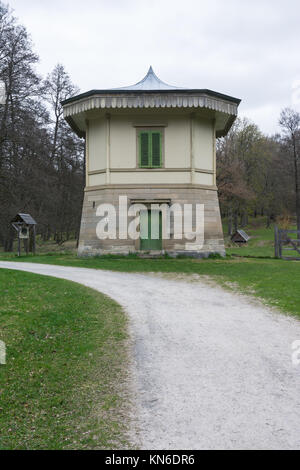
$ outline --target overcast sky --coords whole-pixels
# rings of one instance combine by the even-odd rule
[[[184,87],[207,88],[241,98],[240,115],[247,116],[259,125],[265,133],[274,133],[279,129],[277,124],[280,111],[284,106],[291,106],[300,112],[300,4],[299,0],[139,0],[6,0],[15,11],[15,15],[26,26],[32,37],[35,49],[40,57],[39,72],[45,76],[58,62],[64,64],[74,83],[79,86],[82,92],[97,88],[106,88],[130,85],[142,79],[151,64],[159,78],[171,84]]]

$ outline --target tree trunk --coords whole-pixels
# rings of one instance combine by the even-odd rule
[[[13,238],[10,234],[6,239],[4,245],[4,251],[7,252],[11,252],[13,251],[13,247],[14,237]]]
[[[238,229],[238,213],[236,210],[234,213],[234,231],[235,233]]]
[[[299,233],[300,231],[300,189],[299,178],[298,157],[296,147],[296,137],[297,136],[293,135],[293,152],[294,160],[295,178],[295,182],[296,202],[296,209],[297,229]]]
[[[246,227],[244,226],[248,225],[248,213],[246,209],[244,209],[241,217],[241,227]]]
[[[231,236],[233,232],[232,231],[232,209],[231,206],[228,212],[228,236]]]

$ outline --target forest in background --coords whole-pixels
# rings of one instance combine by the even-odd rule
[[[59,64],[44,79],[37,74],[35,67],[39,59],[34,52],[30,37],[24,26],[20,25],[6,5],[0,2],[0,80],[4,81],[6,89],[6,99],[4,105],[0,105],[0,243],[5,251],[12,251],[15,232],[10,225],[10,220],[19,212],[30,213],[38,223],[37,232],[45,241],[53,237],[57,243],[78,235],[80,221],[84,182],[84,142],[76,136],[64,120],[60,102],[78,93],[78,89],[74,86],[63,66]]]
[[[222,218],[228,218],[228,236],[239,227],[245,227],[248,223],[248,217],[266,216],[268,228],[273,221],[285,228],[295,222],[300,231],[300,181],[299,177],[300,145],[300,114],[286,107],[278,118],[282,133],[270,137],[263,134],[257,125],[246,119],[237,119],[226,137],[217,140],[217,180]]]
[[[19,212],[29,213],[38,221],[37,232],[44,241],[52,239],[59,244],[71,238],[78,238],[84,183],[84,142],[75,135],[63,118],[61,102],[79,93],[62,64],[58,64],[44,79],[37,74],[36,65],[39,59],[34,52],[32,42],[26,28],[18,23],[7,6],[0,2],[0,80],[4,81],[6,89],[6,101],[0,108],[0,245],[6,251],[12,251],[15,234],[9,222]],[[260,215],[267,216],[267,225],[279,220],[283,226],[290,224],[295,217],[300,231],[300,114],[286,107],[278,118],[282,132],[274,136],[265,136],[255,124],[246,119],[237,119],[227,136],[217,140],[217,178],[222,216],[228,218],[228,235],[237,228],[247,225],[249,215],[256,217]]]

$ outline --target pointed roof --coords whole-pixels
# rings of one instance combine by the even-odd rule
[[[12,224],[14,222],[23,222],[28,225],[37,225],[36,221],[34,220],[30,214],[20,213],[19,213],[11,220]]]
[[[173,86],[166,83],[159,79],[150,66],[147,74],[142,80],[131,86],[109,89],[94,89],[62,101],[64,116],[66,120],[79,137],[84,137],[86,132],[86,127],[87,113],[97,110],[105,112],[115,109],[161,109],[165,108],[190,109],[194,111],[202,109],[207,109],[214,113],[216,121],[216,133],[217,137],[226,135],[236,117],[239,104],[241,100],[230,96],[207,89],[190,89]]]
[[[118,90],[122,91],[126,90],[130,91],[131,90],[137,90],[135,91],[142,90],[152,91],[169,90],[180,89],[180,88],[170,85],[160,80],[154,72],[152,67],[151,65],[145,77],[140,81],[133,85],[125,87],[120,87],[113,90]]]

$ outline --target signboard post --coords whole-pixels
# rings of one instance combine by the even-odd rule
[[[36,232],[35,228],[36,224],[35,220],[29,214],[19,213],[11,222],[12,227],[17,231],[18,239],[18,256],[22,255],[21,254],[21,240],[23,240],[25,249],[27,255],[29,252],[29,242],[31,238],[32,244],[32,251],[35,255],[36,239]]]

